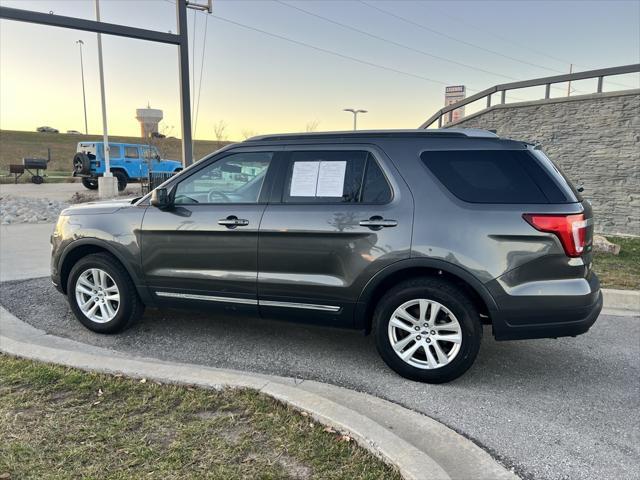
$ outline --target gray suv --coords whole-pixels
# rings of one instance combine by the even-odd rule
[[[67,299],[78,320],[94,332],[115,333],[129,326],[141,316],[145,307],[197,307],[219,314],[241,313],[373,332],[381,358],[394,370],[409,379],[434,383],[450,381],[465,372],[475,361],[485,323],[491,326],[496,340],[573,336],[587,332],[603,307],[599,281],[592,269],[592,208],[542,151],[529,143],[501,138],[485,130],[443,130],[347,132],[260,136],[222,149],[192,165],[144,197],[132,200],[87,204],[62,211],[52,238],[52,280]]]

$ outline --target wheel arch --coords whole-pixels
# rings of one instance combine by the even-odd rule
[[[462,268],[443,260],[424,258],[412,258],[394,263],[377,273],[365,286],[358,300],[355,313],[355,325],[357,329],[363,330],[367,333],[371,332],[373,314],[378,301],[390,287],[402,281],[412,278],[429,276],[443,278],[451,281],[468,293],[480,313],[486,315],[490,320],[497,307],[495,300],[483,283],[470,273]]]
[[[75,263],[80,259],[88,255],[99,253],[107,253],[113,256],[122,265],[129,275],[137,289],[138,293],[146,305],[148,297],[144,288],[140,287],[139,277],[119,252],[107,243],[97,239],[82,239],[75,241],[66,247],[59,261],[60,283],[60,287],[65,294],[67,294],[67,284],[69,275]]]
[[[126,178],[128,181],[132,178],[129,174],[125,168],[121,167],[111,167],[110,170],[112,174],[118,172],[124,174]]]

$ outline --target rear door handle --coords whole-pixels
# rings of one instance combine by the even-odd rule
[[[367,227],[373,230],[379,230],[383,228],[394,227],[398,225],[398,223],[396,220],[386,219],[380,216],[373,216],[366,220],[359,221],[359,225],[362,226]]]
[[[249,221],[245,219],[240,219],[235,216],[231,215],[226,218],[218,220],[218,224],[225,226],[231,229],[240,226],[245,226],[249,225]]]

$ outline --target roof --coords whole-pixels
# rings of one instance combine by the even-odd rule
[[[447,129],[421,129],[399,130],[370,130],[319,132],[293,133],[288,133],[254,136],[244,141],[247,142],[252,142],[282,140],[328,139],[372,138],[403,138],[407,137],[418,138],[438,137],[459,138],[500,138],[494,133],[486,130],[476,129],[449,128]]]

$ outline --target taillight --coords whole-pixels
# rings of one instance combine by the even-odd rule
[[[559,239],[568,257],[579,257],[582,253],[586,245],[587,233],[587,228],[590,221],[585,219],[583,214],[564,215],[560,214],[524,214],[523,217],[526,221],[539,231],[554,233]]]

